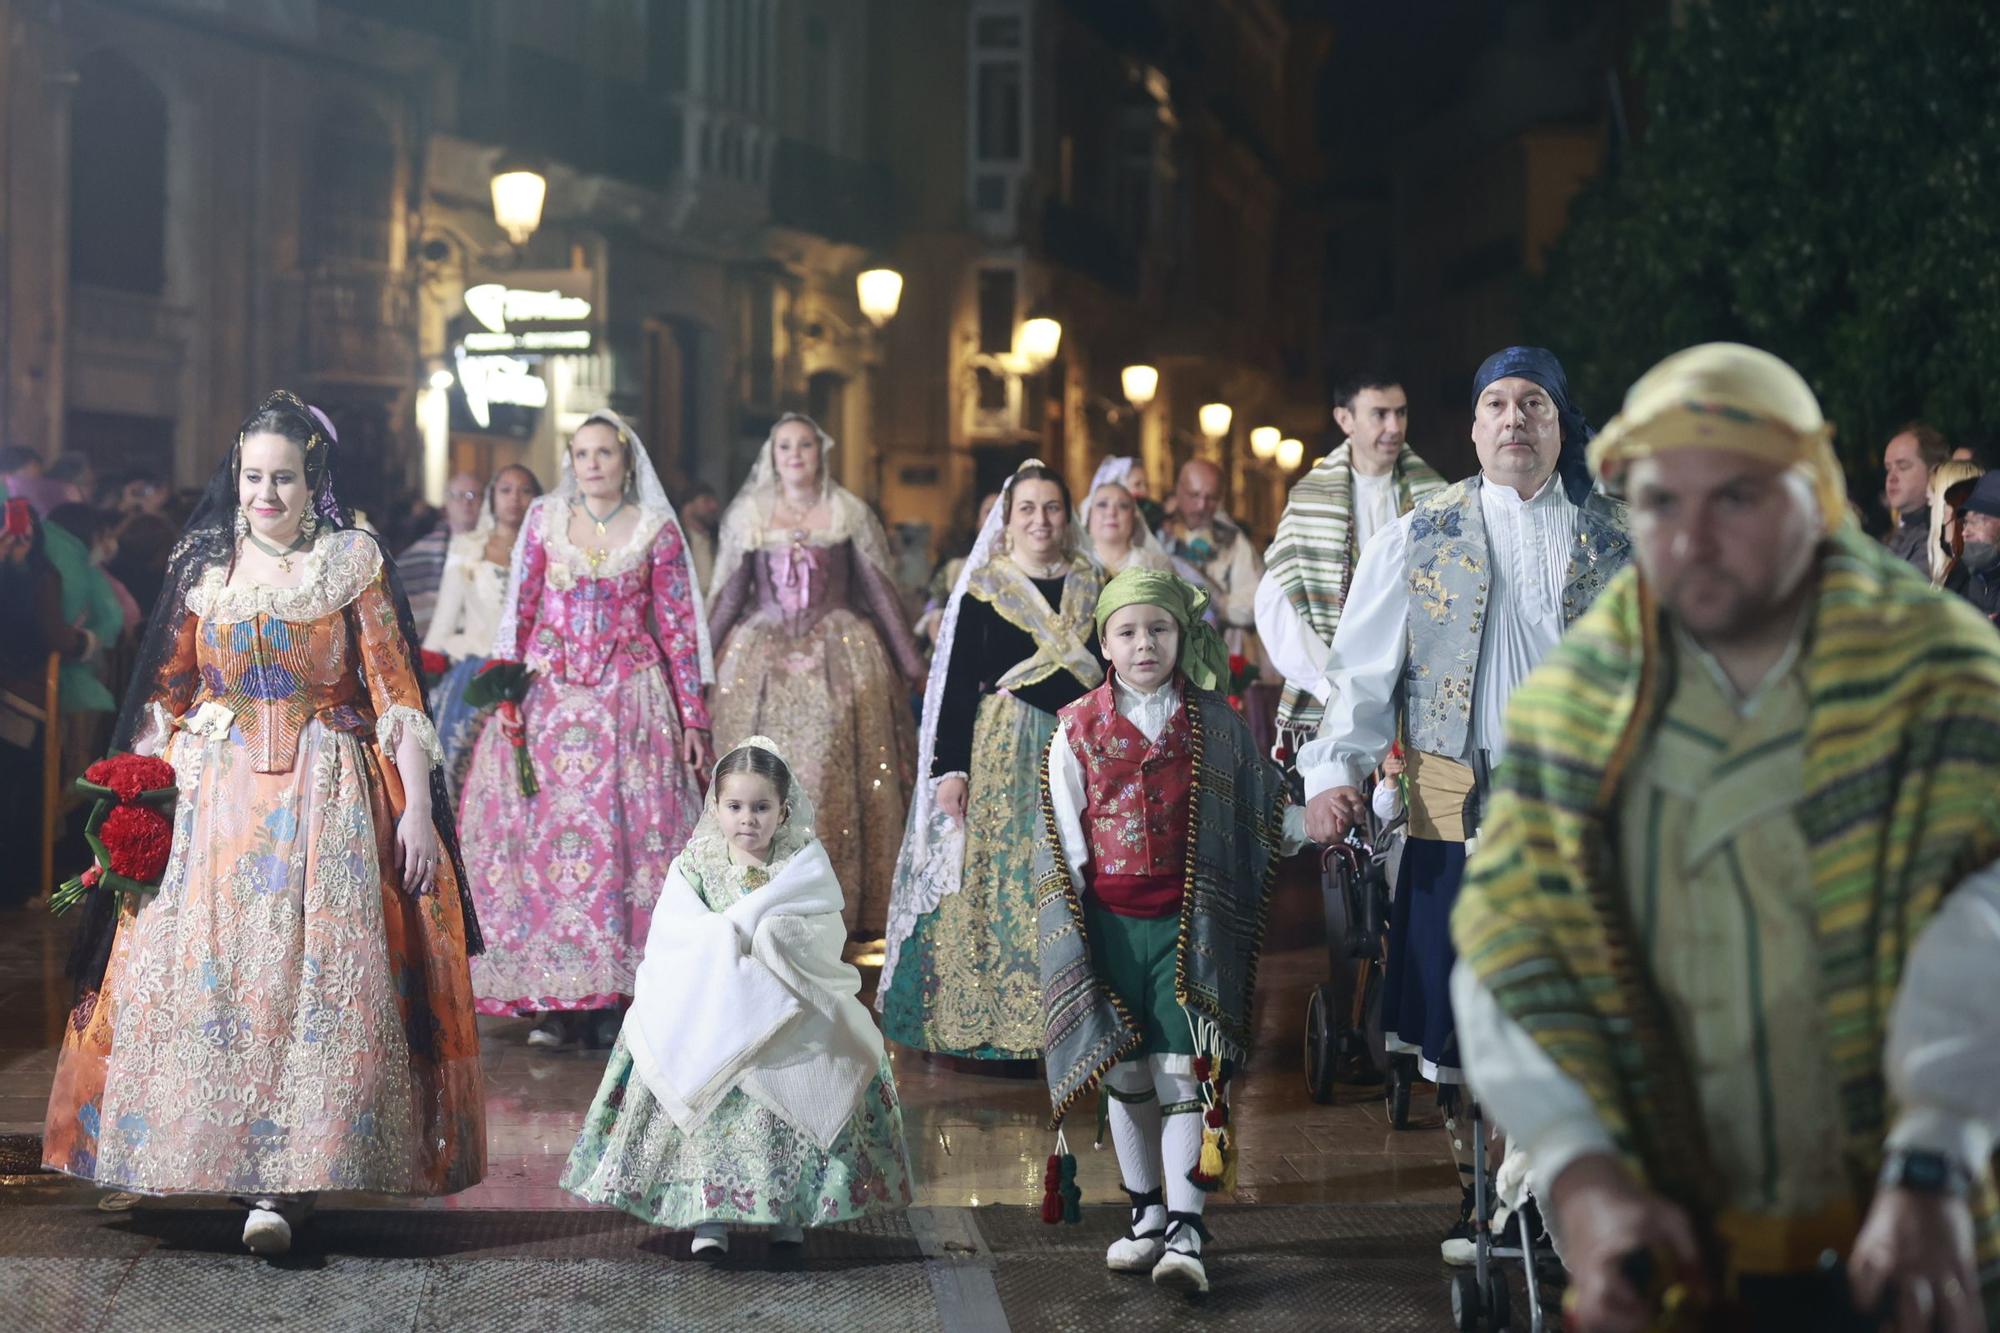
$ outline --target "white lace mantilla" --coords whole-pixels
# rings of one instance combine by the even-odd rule
[[[224,586],[228,571],[222,566],[211,566],[187,593],[188,608],[206,623],[237,624],[265,614],[294,624],[315,621],[347,607],[376,579],[382,564],[381,549],[369,535],[355,530],[330,530],[319,535],[304,558],[303,577],[297,587],[278,587],[250,582]]]

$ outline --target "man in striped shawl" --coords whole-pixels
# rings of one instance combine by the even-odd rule
[[[1973,610],[1927,584],[1853,526],[1822,411],[1803,379],[1773,355],[1735,344],[1708,344],[1672,356],[1639,381],[1589,454],[1600,479],[1627,492],[1636,559],[1512,697],[1506,723],[1507,758],[1451,924],[1461,958],[1452,987],[1469,1081],[1521,1150],[1573,1275],[1569,1328],[1616,1331],[1650,1326],[1631,1257],[1687,1287],[1705,1328],[1837,1329],[1846,1309],[1882,1310],[1897,1330],[1987,1328],[2000,1249],[1991,1166],[2000,1092],[2000,640]],[[1829,1250],[1846,1258],[1846,1279],[1818,1268]]]
[[[1325,668],[1358,554],[1375,532],[1409,511],[1417,501],[1444,488],[1445,482],[1407,443],[1408,399],[1398,380],[1382,371],[1364,368],[1341,384],[1333,417],[1346,438],[1293,486],[1255,596],[1255,622],[1267,655],[1285,681],[1277,719],[1280,750],[1292,756],[1318,730],[1325,699]]]

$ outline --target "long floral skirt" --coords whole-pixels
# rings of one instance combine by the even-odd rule
[[[478,1183],[485,1161],[484,1095],[457,883],[446,859],[436,892],[414,899],[399,888],[394,835],[403,789],[367,732],[334,731],[318,720],[306,725],[291,772],[258,773],[239,735],[210,740],[182,731],[165,757],[176,767],[179,790],[172,857],[158,893],[122,915],[104,981],[72,1014],[64,1038],[45,1131],[45,1165],[110,1186],[147,1192],[277,1194],[337,1189],[444,1195]]]
[[[696,777],[681,759],[682,732],[670,687],[657,665],[617,683],[584,686],[538,677],[528,691],[522,715],[539,792],[530,798],[520,792],[512,744],[498,725],[486,727],[477,742],[461,808],[467,872],[486,943],[486,952],[472,961],[478,1012],[497,1015],[607,1008],[629,1000],[656,901],[672,859],[686,841],[701,811]]]
[[[916,735],[906,689],[894,671],[874,624],[844,609],[834,609],[797,637],[778,621],[746,621],[731,634],[719,665],[713,708],[718,756],[754,734],[775,740],[817,806],[817,826],[847,900],[842,914],[847,927],[881,934],[915,767]]]
[[[464,698],[466,688],[488,659],[481,657],[465,657],[453,663],[429,695],[430,710],[444,755],[443,769],[448,794],[456,816],[472,760],[476,741],[490,715],[467,704]]]
[[[959,891],[944,897],[934,911],[920,918],[902,948],[881,1012],[883,1033],[906,1046],[973,1059],[1031,1059],[1040,1057],[1043,1037],[1037,941],[1038,913],[1032,873],[1033,850],[1041,834],[1040,771],[1057,719],[1052,715],[1003,694],[983,698],[976,715],[968,785],[965,866]]]
[[[691,1133],[682,1133],[637,1074],[621,1033],[562,1178],[562,1187],[587,1200],[619,1208],[656,1225],[685,1230],[702,1221],[814,1227],[910,1206],[911,1178],[900,1108],[887,1062],[865,1090],[857,1110],[831,1148],[824,1150],[738,1089],[730,1091],[712,1114]]]

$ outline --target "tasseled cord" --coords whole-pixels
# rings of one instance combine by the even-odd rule
[[[1227,1101],[1228,1070],[1221,1046],[1221,1031],[1214,1023],[1187,1013],[1196,1054],[1192,1065],[1203,1110],[1203,1127],[1199,1160],[1186,1179],[1205,1193],[1235,1189],[1237,1170],[1236,1144]]]
[[[1076,1160],[1068,1148],[1065,1134],[1058,1129],[1056,1150],[1046,1161],[1041,1219],[1044,1224],[1076,1224],[1081,1222],[1081,1192],[1076,1180]]]

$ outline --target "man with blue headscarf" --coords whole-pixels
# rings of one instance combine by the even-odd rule
[[[1327,664],[1328,701],[1318,735],[1300,751],[1309,837],[1334,842],[1361,819],[1363,782],[1401,737],[1406,752],[1409,828],[1392,915],[1381,1013],[1386,1047],[1407,1074],[1410,1064],[1435,1083],[1452,1132],[1462,1077],[1450,1005],[1449,978],[1455,959],[1448,926],[1489,772],[1501,756],[1503,715],[1509,696],[1630,557],[1621,507],[1593,489],[1584,450],[1593,432],[1572,400],[1561,364],[1544,348],[1510,347],[1486,359],[1474,377],[1472,432],[1480,473],[1428,496],[1369,541],[1360,556]],[[1470,1261],[1471,1199],[1470,1165],[1461,1160],[1466,1206],[1444,1247],[1447,1260]]]

